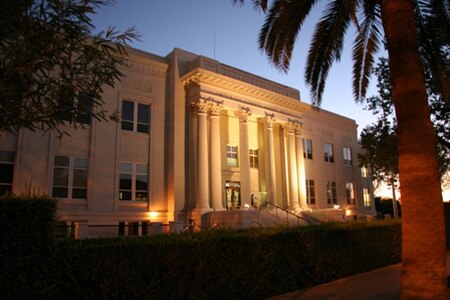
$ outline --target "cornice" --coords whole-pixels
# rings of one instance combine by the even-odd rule
[[[310,105],[305,104],[298,99],[294,98],[268,90],[262,87],[253,85],[224,75],[200,68],[196,68],[182,77],[181,79],[183,84],[187,86],[191,84],[206,85],[214,87],[214,93],[224,96],[231,99],[235,99],[237,97],[232,94],[237,94],[248,97],[255,98],[269,103],[274,105],[292,109],[298,112],[302,112],[309,109]],[[227,92],[223,92],[225,89]]]

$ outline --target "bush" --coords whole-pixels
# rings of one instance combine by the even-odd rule
[[[189,235],[175,235],[140,238],[133,237],[112,239],[102,239],[78,241],[67,240],[57,245],[55,257],[58,263],[55,272],[54,285],[46,291],[46,298],[61,299],[67,294],[74,298],[137,299],[203,299],[207,298],[228,299],[260,299],[307,287],[392,264],[400,262],[400,226],[399,222],[379,223],[355,223],[339,223],[293,228],[269,228],[232,231],[228,230],[212,231]]]
[[[56,201],[45,196],[7,196],[0,199],[0,292],[3,299],[8,298],[27,298],[26,296],[40,290],[45,289],[50,282],[46,278],[50,263],[50,256],[54,249],[54,231],[56,211]]]

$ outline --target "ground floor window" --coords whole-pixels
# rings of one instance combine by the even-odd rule
[[[315,204],[315,193],[314,180],[308,179],[306,181],[306,196],[307,204],[310,205]]]
[[[14,170],[14,159],[15,153],[11,151],[0,151],[0,196],[4,195],[7,193],[12,193],[13,176]]]
[[[371,205],[371,199],[370,195],[369,190],[368,188],[363,188],[363,198],[364,206],[366,207],[370,207]]]
[[[351,205],[355,205],[354,188],[353,183],[351,182],[347,182],[346,185],[346,192],[347,204]]]
[[[121,162],[119,167],[120,171],[119,178],[119,200],[130,201],[148,201],[148,164],[144,164],[127,162]]]
[[[87,187],[88,165],[88,159],[57,155],[54,157],[53,178],[52,196],[56,198],[77,199],[87,199]]]
[[[327,181],[326,185],[327,197],[327,202],[329,205],[336,204],[337,204],[337,195],[336,186],[336,182],[332,181]]]

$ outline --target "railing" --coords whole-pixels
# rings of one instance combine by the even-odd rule
[[[275,215],[278,216],[278,212],[280,211],[284,213],[285,214],[287,223],[289,224],[289,216],[295,217],[297,221],[297,224],[300,225],[300,220],[304,221],[305,222],[310,225],[321,223],[319,220],[311,216],[303,215],[299,215],[279,206],[276,204],[269,201],[267,201],[266,204],[266,209],[270,206],[274,208],[275,208]]]

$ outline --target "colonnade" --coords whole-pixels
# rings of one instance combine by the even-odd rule
[[[217,210],[225,210],[222,199],[222,168],[221,164],[220,113],[223,108],[223,102],[201,98],[191,103],[193,110],[197,117],[197,166],[198,170],[196,179],[197,187],[197,198],[195,208],[202,211]],[[305,192],[305,173],[301,132],[301,121],[289,119],[282,127],[286,136],[287,156],[286,160],[288,173],[287,186],[289,196],[288,209],[299,210],[301,206],[306,205],[306,199],[302,199]],[[251,190],[250,169],[248,119],[251,114],[249,107],[241,107],[235,111],[235,115],[239,120],[239,161],[241,204],[243,206],[250,203]],[[278,194],[277,187],[276,157],[274,139],[274,128],[276,120],[274,114],[266,113],[262,119],[264,123],[264,136],[266,179],[267,201],[275,202]],[[209,137],[208,136],[208,115],[210,120]],[[207,149],[210,144],[210,151]]]

